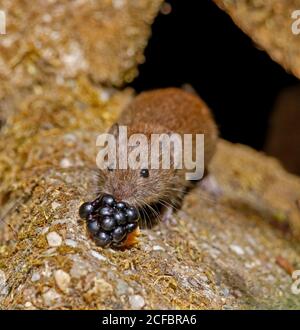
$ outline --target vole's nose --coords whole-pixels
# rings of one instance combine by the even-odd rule
[[[120,187],[116,189],[115,189],[113,193],[113,198],[114,196],[115,201],[123,201],[129,198],[130,197],[130,193],[126,188]]]

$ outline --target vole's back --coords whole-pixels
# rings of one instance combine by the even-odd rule
[[[145,126],[160,128],[152,133],[166,133],[191,134],[205,134],[205,163],[207,164],[211,158],[215,150],[218,133],[217,128],[210,112],[206,104],[198,97],[180,89],[174,88],[168,88],[148,92],[144,92],[137,96],[123,112],[119,120],[119,124],[130,126],[135,131],[141,133],[145,130]]]

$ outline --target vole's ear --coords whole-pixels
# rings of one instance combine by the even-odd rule
[[[119,134],[119,125],[120,124],[116,123],[112,125],[108,132],[109,133],[117,137]]]

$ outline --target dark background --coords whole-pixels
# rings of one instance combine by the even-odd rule
[[[272,60],[265,52],[257,49],[251,39],[246,35],[234,24],[229,16],[215,5],[212,0],[174,0],[169,2],[172,6],[172,12],[168,15],[160,14],[155,21],[152,30],[152,35],[145,53],[146,61],[140,68],[140,75],[131,85],[139,92],[150,89],[173,86],[179,87],[187,83],[191,85],[207,103],[213,111],[220,130],[222,137],[231,141],[250,145],[258,150],[263,148],[268,127],[268,123],[275,99],[279,92],[285,87],[296,84],[297,79],[285,72],[283,68]]]

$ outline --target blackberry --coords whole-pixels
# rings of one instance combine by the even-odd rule
[[[93,201],[84,203],[80,206],[79,213],[81,217],[87,220],[87,230],[91,233],[97,244],[102,247],[107,247],[111,245],[115,247],[120,246],[121,242],[125,240],[127,235],[135,230],[138,226],[138,217],[139,217],[137,209],[121,201],[116,202],[113,196],[107,194],[102,197],[98,197]]]

